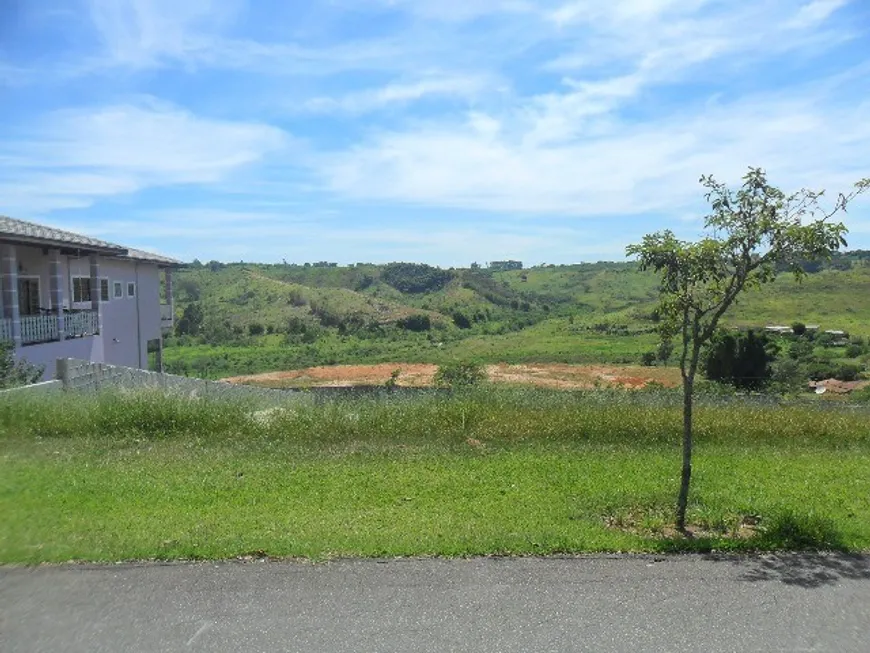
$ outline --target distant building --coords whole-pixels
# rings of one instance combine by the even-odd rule
[[[13,342],[16,356],[46,367],[45,376],[51,378],[56,358],[74,358],[147,369],[149,347],[161,351],[163,334],[173,326],[172,270],[181,263],[162,256],[124,247],[93,238],[33,223],[0,216],[0,340]],[[161,273],[164,286],[163,301],[160,296]]]
[[[523,265],[522,261],[510,260],[504,261],[493,261],[488,264],[488,268],[492,270],[504,271],[515,270],[519,270],[523,269]]]

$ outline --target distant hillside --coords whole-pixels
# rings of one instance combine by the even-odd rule
[[[167,342],[167,358],[174,370],[217,376],[340,362],[434,362],[467,358],[488,362],[635,362],[655,345],[657,282],[654,275],[640,272],[634,263],[603,263],[511,269],[440,269],[420,264],[356,265],[350,267],[211,263],[187,266],[177,274],[177,334]],[[870,336],[870,266],[866,257],[846,255],[817,271],[811,271],[800,285],[788,273],[761,290],[747,292],[726,317],[725,324],[748,326],[800,322],[820,324],[823,329],[842,329],[857,335]]]
[[[245,329],[254,322],[281,332],[293,317],[328,327],[339,326],[344,320],[357,325],[390,325],[413,314],[428,314],[434,326],[492,332],[485,325],[496,324],[511,330],[517,325],[525,327],[555,316],[572,316],[585,321],[643,320],[649,317],[658,297],[655,276],[639,272],[633,263],[596,263],[500,271],[461,269],[442,270],[419,264],[361,265],[350,267],[307,267],[295,265],[216,264],[187,267],[178,273],[177,304],[180,314],[189,303],[199,302],[208,317]],[[860,332],[870,331],[870,269],[866,258],[848,258],[848,253],[826,269],[809,274],[801,285],[785,273],[772,286],[746,294],[728,316],[730,323],[745,325],[801,321]]]

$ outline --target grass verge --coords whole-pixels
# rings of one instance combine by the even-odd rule
[[[698,409],[698,447],[689,521],[699,527],[699,536],[690,540],[667,535],[679,468],[679,407],[651,394],[554,392],[487,388],[460,396],[426,395],[389,399],[367,398],[325,402],[298,397],[283,410],[262,412],[248,403],[192,401],[149,394],[70,397],[49,402],[8,401],[0,409],[0,563],[82,560],[225,558],[257,552],[284,557],[529,554],[629,551],[792,549],[870,550],[870,421],[865,411],[739,404],[703,405]]]

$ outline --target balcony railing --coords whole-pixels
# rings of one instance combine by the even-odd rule
[[[48,314],[49,315],[25,316],[20,316],[21,332],[21,338],[22,344],[31,344],[55,341],[59,339],[57,316]]]
[[[76,312],[65,314],[64,319],[65,334],[69,338],[95,335],[99,333],[99,322],[97,310],[84,310]]]
[[[0,341],[11,341],[13,337],[12,328],[12,323],[11,319],[5,318],[0,318]]]
[[[53,314],[29,315],[20,317],[22,345],[30,345],[48,342],[59,341],[59,335],[57,315]],[[97,312],[92,310],[84,310],[64,314],[64,329],[66,338],[72,338],[96,335],[99,331],[99,322]],[[13,340],[12,319],[5,318],[0,320],[0,340]]]

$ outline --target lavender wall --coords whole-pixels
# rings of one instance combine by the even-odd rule
[[[107,278],[109,283],[109,302],[101,302],[102,318],[102,333],[98,336],[21,347],[17,356],[34,363],[46,365],[45,379],[53,378],[56,358],[72,358],[137,368],[147,368],[147,342],[161,337],[160,299],[161,272],[155,264],[103,257],[99,257],[101,278]],[[49,259],[41,248],[18,246],[17,251],[22,276],[37,276],[40,281],[40,307],[51,308],[49,269]],[[90,303],[73,303],[72,279],[77,276],[90,277],[90,261],[88,257],[63,256],[60,261],[64,278],[64,307],[90,309]],[[114,282],[121,282],[122,297],[114,297]],[[131,282],[136,283],[135,296],[128,296],[127,286]]]

